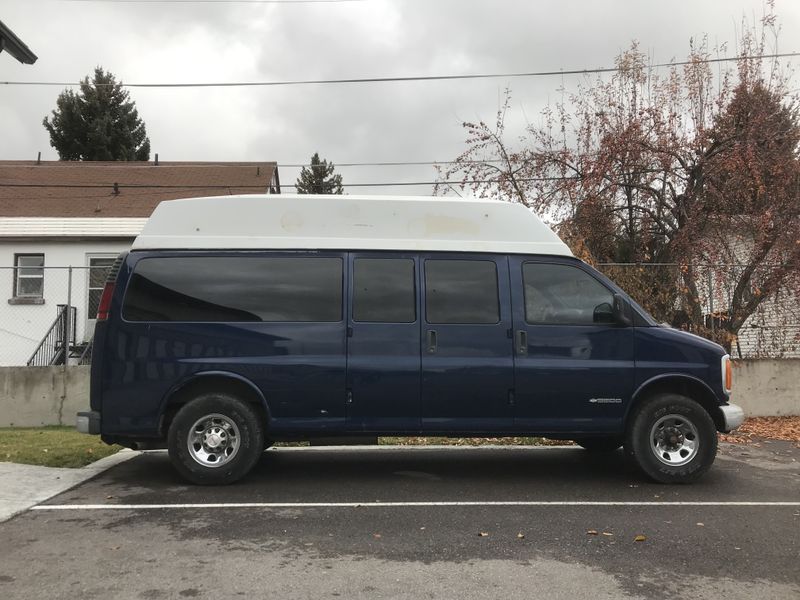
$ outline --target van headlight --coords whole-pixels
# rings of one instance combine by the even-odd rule
[[[726,354],[721,358],[721,370],[723,391],[728,395],[730,395],[732,388],[732,366],[730,356]]]

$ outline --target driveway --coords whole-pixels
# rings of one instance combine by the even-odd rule
[[[224,488],[191,487],[178,480],[163,452],[146,452],[0,526],[0,595],[5,598],[415,598],[526,598],[715,598],[800,598],[800,450],[785,442],[762,442],[760,447],[722,444],[717,462],[704,479],[691,486],[665,486],[647,482],[627,465],[621,452],[601,457],[570,447],[395,448],[382,447],[271,449],[246,481]]]

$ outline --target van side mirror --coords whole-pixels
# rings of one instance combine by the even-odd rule
[[[610,303],[605,302],[595,306],[593,313],[593,323],[598,324],[612,324],[616,323],[616,319],[613,307]]]
[[[621,294],[614,294],[613,301],[613,312],[614,322],[623,326],[632,326],[632,319],[630,315],[630,307],[628,303]]]

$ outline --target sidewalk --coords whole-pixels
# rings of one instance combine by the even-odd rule
[[[2,462],[0,462],[0,523],[27,509],[94,477],[100,473],[116,465],[126,461],[138,455],[135,451],[125,449],[113,455],[104,458],[82,468],[77,469],[48,467]]]

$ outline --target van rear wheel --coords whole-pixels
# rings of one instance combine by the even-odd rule
[[[662,483],[688,483],[697,479],[711,467],[716,456],[717,448],[716,428],[710,415],[700,404],[685,396],[666,392],[654,397],[643,404],[635,411],[627,431],[625,443],[626,453],[632,457],[640,469],[651,478]]]
[[[197,397],[180,408],[170,426],[168,436],[169,455],[174,467],[184,478],[193,483],[203,485],[223,485],[235,482],[248,473],[256,463],[264,448],[264,433],[262,423],[252,406],[230,395],[222,393],[208,393]]]

